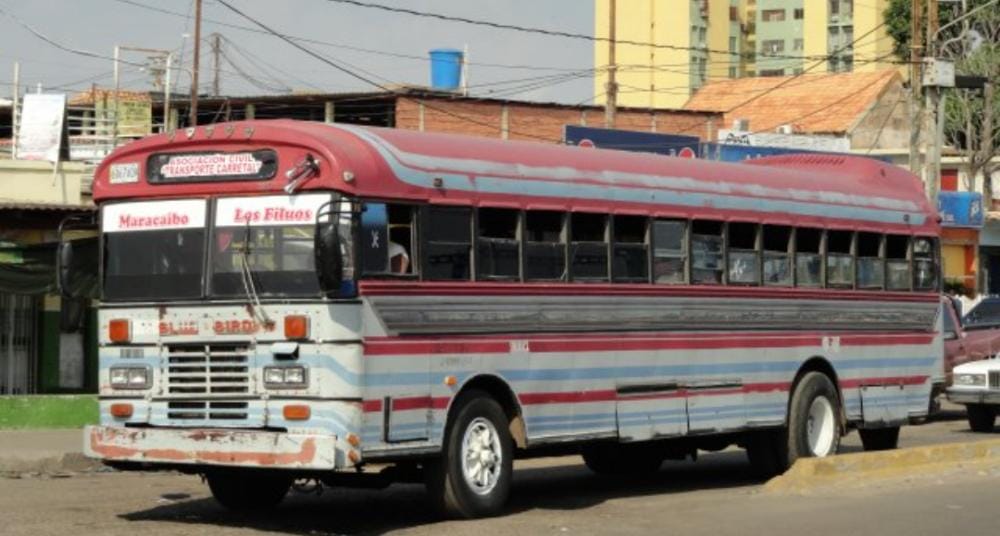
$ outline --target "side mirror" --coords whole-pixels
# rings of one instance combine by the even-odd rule
[[[327,211],[321,210],[317,218],[314,240],[314,250],[316,270],[321,290],[328,296],[338,295],[343,279],[344,266],[342,248],[338,226],[340,221],[336,213],[327,207]]]
[[[64,298],[73,298],[70,285],[71,267],[73,263],[74,252],[72,242],[68,241],[59,242],[57,253],[57,282],[60,294]]]
[[[98,239],[94,237],[72,240],[64,240],[58,245],[56,263],[56,277],[60,295],[65,299],[92,299],[98,296]]]

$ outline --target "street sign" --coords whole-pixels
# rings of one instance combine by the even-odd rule
[[[697,156],[700,142],[699,137],[668,134],[587,127],[567,124],[564,128],[564,142],[569,145],[575,145],[581,147],[595,147],[603,149],[612,149],[636,152],[646,152],[672,156],[682,156],[686,158],[693,158]]]

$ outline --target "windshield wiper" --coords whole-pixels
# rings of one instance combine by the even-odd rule
[[[251,312],[256,320],[260,321],[263,326],[272,327],[274,323],[262,306],[256,288],[254,280],[255,274],[251,267],[249,258],[251,250],[251,229],[248,220],[247,224],[243,244],[240,250],[241,277]]]

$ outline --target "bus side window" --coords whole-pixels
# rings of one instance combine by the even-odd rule
[[[478,278],[488,280],[520,280],[520,235],[519,228],[520,214],[517,210],[486,208],[481,208],[478,212],[477,255],[476,262]]]
[[[685,266],[687,258],[687,230],[688,222],[681,220],[655,220],[653,224],[653,282],[661,284],[682,284],[686,282],[685,271]]]
[[[822,236],[822,230],[809,228],[798,228],[795,232],[795,266],[796,286],[807,287],[818,287],[822,285],[822,258],[821,254]]]
[[[826,280],[828,287],[847,288],[852,288],[854,283],[853,231],[827,231],[826,266],[827,273]]]
[[[415,246],[416,242],[415,207],[406,205],[388,205],[388,269],[390,273],[400,275],[411,275],[415,273],[417,265],[416,258],[417,253]]]
[[[565,213],[549,211],[527,211],[525,215],[524,260],[524,280],[529,281],[566,281],[566,250]]]
[[[724,267],[723,258],[723,237],[724,223],[719,221],[693,221],[691,235],[691,253],[692,257],[691,272],[691,284],[722,284]]]
[[[608,251],[609,244],[608,235],[608,216],[601,214],[572,213],[570,226],[571,238],[570,258],[571,276],[574,281],[604,282],[609,280]]]
[[[886,286],[888,290],[910,290],[911,286],[909,252],[909,237],[900,235],[886,235]]]
[[[938,271],[936,249],[936,245],[933,239],[922,237],[917,237],[913,239],[913,290],[933,290],[937,288],[938,284],[937,277]]]
[[[430,280],[469,280],[471,276],[471,251],[472,243],[471,220],[471,208],[427,206],[422,211],[423,215],[420,230],[423,240],[422,256],[424,278]]]
[[[612,274],[615,282],[648,282],[648,268],[649,264],[647,232],[647,218],[639,216],[614,216],[613,223],[613,232],[614,236]]]
[[[760,285],[760,256],[758,242],[758,225],[754,223],[734,223],[728,224],[728,252],[727,259],[728,267],[727,280],[729,284],[746,285]]]
[[[884,289],[884,236],[874,233],[859,233],[857,240],[858,255],[857,260],[857,287],[864,289]]]
[[[403,275],[415,273],[414,246],[415,241],[414,210],[412,206],[365,202],[361,216],[360,249],[362,261],[363,273],[371,275],[375,274],[384,275],[388,274]]]
[[[787,226],[763,225],[763,281],[765,285],[778,286],[790,286],[792,282],[792,255],[793,251],[792,228]]]

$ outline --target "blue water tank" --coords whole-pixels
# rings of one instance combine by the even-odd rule
[[[454,90],[458,89],[461,83],[461,75],[463,55],[462,50],[441,48],[443,49],[434,49],[430,51],[431,67],[431,84],[432,88],[442,90]]]

